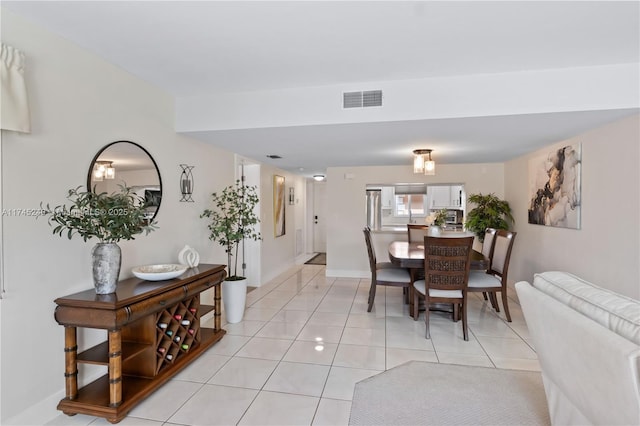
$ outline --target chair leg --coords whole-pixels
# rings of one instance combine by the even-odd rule
[[[462,312],[462,317],[463,337],[466,342],[467,341],[469,340],[468,336],[467,317],[467,307],[465,302],[463,300],[461,308]]]
[[[496,294],[495,292],[489,292],[489,296],[491,303],[492,306],[496,312],[500,312]]]
[[[507,293],[504,289],[501,293],[503,306],[504,307],[505,315],[507,319],[508,322],[512,322],[508,306],[507,295]]]
[[[377,284],[376,286],[375,282],[372,282],[369,294],[368,307],[367,312],[371,312],[374,303],[375,297]]]
[[[412,297],[413,302],[412,309],[412,316],[415,322],[416,320],[417,322],[419,315],[419,293],[414,289],[410,290],[413,294],[413,299]]]
[[[487,292],[482,292],[484,300],[487,301],[487,299],[488,301]]]
[[[426,327],[425,337],[426,339],[430,339],[429,317],[429,307],[427,297],[425,294],[425,329]]]

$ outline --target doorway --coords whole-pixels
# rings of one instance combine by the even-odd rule
[[[326,199],[326,182],[313,182],[313,252],[322,253],[326,253],[326,208],[327,204]]]

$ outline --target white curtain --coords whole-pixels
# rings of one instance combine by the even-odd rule
[[[0,78],[1,84],[0,95],[1,99],[0,116],[0,128],[7,130],[30,133],[30,117],[26,87],[24,75],[25,69],[25,58],[23,53],[19,50],[3,43],[1,44],[0,65]]]

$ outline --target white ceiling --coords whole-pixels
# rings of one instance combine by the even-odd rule
[[[640,63],[640,2],[636,1],[471,2],[329,1],[308,2],[124,1],[15,2],[2,0],[2,6],[51,30],[179,98],[227,92],[266,90],[465,75],[635,63]],[[295,172],[304,167],[304,174],[320,172],[329,166],[410,164],[410,156],[405,148],[411,139],[429,140],[442,146],[455,144],[456,149],[447,149],[447,156],[436,158],[441,163],[503,161],[633,113],[638,109],[425,120],[194,132],[188,134],[259,161],[270,162],[261,155],[267,145],[270,153],[282,155],[283,159],[271,163]]]

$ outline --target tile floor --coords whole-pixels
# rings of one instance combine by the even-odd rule
[[[512,288],[510,308],[513,322],[507,324],[502,313],[496,314],[478,294],[471,294],[468,311],[469,325],[469,342],[462,339],[461,324],[452,322],[447,314],[431,312],[431,340],[426,340],[423,316],[416,322],[409,317],[407,305],[402,304],[402,289],[381,287],[377,291],[375,306],[371,313],[366,313],[369,279],[325,278],[325,267],[318,265],[299,265],[248,294],[246,312],[242,323],[224,325],[227,334],[196,361],[140,404],[119,425],[348,425],[354,383],[410,360],[472,365],[506,369],[540,370],[519,305]],[[53,425],[107,425],[107,420],[81,415],[69,417],[62,414],[49,423]]]

